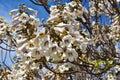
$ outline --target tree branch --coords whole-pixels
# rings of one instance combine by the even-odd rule
[[[39,6],[43,6],[44,8],[48,13],[49,15],[50,13],[50,11],[47,7],[47,5],[41,4],[38,3],[32,0],[29,0],[34,4]]]

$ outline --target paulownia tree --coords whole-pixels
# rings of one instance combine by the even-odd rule
[[[38,6],[43,6],[50,15],[47,20],[41,20],[41,24],[37,17],[36,19],[37,11],[27,7],[23,4],[19,5],[17,9],[11,10],[9,14],[12,16],[12,25],[10,25],[5,21],[3,17],[0,18],[0,43],[1,55],[6,54],[4,55],[15,53],[14,59],[10,58],[13,63],[12,68],[5,64],[6,57],[1,57],[2,61],[2,66],[0,70],[0,76],[1,80],[111,80],[120,80],[120,54],[119,50],[120,34],[120,26],[119,19],[120,17],[119,0],[68,0],[67,2],[60,0],[54,0],[54,5],[49,5],[49,0],[29,0]]]

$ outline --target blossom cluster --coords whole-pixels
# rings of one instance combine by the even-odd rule
[[[16,29],[13,31],[17,33],[15,34],[17,49],[17,53],[23,56],[24,56],[34,59],[41,59],[41,57],[45,57],[47,61],[48,60],[57,61],[63,60],[66,61],[66,60],[73,61],[77,59],[78,58],[78,54],[76,50],[76,49],[80,49],[82,52],[86,52],[87,45],[89,44],[91,40],[86,37],[86,38],[83,37],[78,30],[79,28],[79,22],[75,20],[75,16],[78,17],[78,15],[81,17],[80,15],[83,15],[83,13],[87,12],[84,7],[83,10],[81,5],[79,5],[79,8],[81,8],[81,10],[74,9],[72,12],[70,9],[76,7],[78,4],[76,2],[67,3],[62,12],[60,9],[63,6],[53,6],[49,9],[51,10],[50,18],[47,20],[46,27],[45,27],[39,32],[36,31],[37,21],[33,16],[28,14],[24,12],[20,14],[21,13],[16,14],[13,18],[13,22],[15,26]],[[46,34],[45,32],[45,29],[48,28],[49,28],[49,30]],[[29,36],[31,37],[30,41],[27,36]],[[27,31],[25,32],[23,34],[22,30],[23,30]],[[64,20],[68,21],[67,22],[63,22]],[[63,19],[63,21],[60,21],[60,19]],[[81,11],[77,13],[76,11]],[[31,19],[33,19],[32,23],[31,20]],[[56,16],[59,15],[60,13],[60,16]],[[67,20],[65,19],[69,19],[70,20]],[[72,47],[76,46],[75,47],[75,48]],[[28,27],[27,25],[28,23]],[[22,33],[20,33],[21,31]],[[73,14],[75,15],[72,15]],[[49,26],[50,25],[52,26]]]
[[[0,37],[3,38],[4,38],[7,32],[8,25],[7,21],[5,21],[3,17],[0,17]]]
[[[46,23],[41,25],[39,20],[36,16],[38,12],[34,10],[23,5],[19,9],[15,9],[11,11],[10,10],[10,15],[14,15],[12,17],[12,23],[11,28],[7,28],[8,27],[7,23],[2,19],[0,19],[0,36],[3,36],[2,37],[6,35],[6,29],[10,30],[11,37],[14,41],[14,46],[16,49],[16,53],[18,58],[19,58],[14,65],[13,64],[12,70],[8,76],[10,80],[35,80],[39,77],[38,75],[44,76],[43,78],[46,80],[45,77],[53,77],[54,74],[61,74],[71,70],[72,71],[76,70],[81,72],[90,71],[94,73],[98,73],[105,70],[111,66],[114,62],[115,60],[119,62],[119,58],[113,59],[112,53],[113,55],[113,53],[117,54],[115,56],[119,57],[118,52],[118,48],[113,47],[112,45],[120,39],[120,34],[119,36],[120,29],[118,24],[113,26],[107,27],[109,26],[104,26],[100,28],[98,23],[93,21],[92,21],[91,25],[92,29],[92,37],[91,34],[80,24],[82,23],[80,22],[86,23],[87,21],[85,17],[86,16],[87,16],[89,11],[78,2],[74,1],[69,2],[71,3],[65,3],[65,5],[58,4],[50,7],[50,16],[46,22]],[[84,66],[90,67],[85,69],[82,66],[83,70],[76,66],[84,65],[84,63],[89,64]],[[101,2],[98,6],[102,9],[104,9]],[[38,74],[38,72],[43,70],[44,75]],[[43,28],[40,31],[38,30],[39,26]],[[90,11],[92,16],[93,14],[94,16],[94,11]],[[108,58],[105,60],[101,60],[105,57]],[[30,14],[29,11],[33,12],[33,14]],[[53,64],[49,67],[49,63]],[[93,1],[93,7],[95,3]],[[80,18],[81,22],[79,20],[76,20]],[[109,43],[110,40],[113,43]],[[111,50],[113,48],[116,50]],[[48,69],[46,69],[42,68],[44,67]],[[104,45],[104,44],[108,44],[109,45]],[[57,75],[57,77],[61,77],[59,76]],[[117,72],[119,71],[118,69]]]
[[[115,14],[116,10],[115,12],[115,8],[112,7],[114,6],[110,5],[114,3],[113,2],[108,0],[102,0],[98,1],[94,0],[91,0],[89,3],[89,8],[90,6],[89,10],[91,14],[91,16],[99,15],[104,14],[109,17],[110,17],[111,14],[109,13]],[[115,5],[118,5],[120,1],[118,0],[116,0],[115,3]]]
[[[18,10],[18,9],[13,10],[9,13],[15,14],[13,13],[18,12],[17,14],[13,15],[12,20],[12,26],[13,30],[12,32],[14,36],[16,47],[17,45],[16,51],[18,56],[21,56],[22,62],[23,63],[17,63],[17,65],[14,65],[18,67],[17,70],[13,68],[12,74],[13,73],[17,75],[9,75],[10,76],[12,76],[11,79],[12,79],[13,76],[17,76],[15,78],[20,80],[21,77],[19,76],[26,76],[28,72],[26,71],[32,71],[26,69],[30,69],[25,67],[32,65],[29,63],[33,63],[34,60],[39,60],[40,63],[45,56],[45,60],[50,61],[56,62],[63,61],[68,61],[72,62],[77,60],[79,54],[76,50],[80,49],[83,53],[86,53],[87,46],[91,41],[90,39],[81,35],[79,31],[78,31],[80,27],[78,26],[80,26],[79,22],[75,20],[78,16],[79,17],[85,22],[85,19],[82,17],[83,13],[87,13],[87,11],[82,5],[78,4],[74,1],[72,2],[67,4],[66,2],[65,6],[63,10],[61,10],[62,6],[61,5],[57,6],[53,6],[50,8],[51,12],[50,16],[46,23],[46,26],[43,25],[44,28],[39,32],[38,30],[37,32],[37,26],[39,26],[39,20],[33,15],[31,15],[26,12],[19,13]],[[58,67],[59,72],[63,72],[67,70],[68,71],[70,67],[65,67],[67,68],[63,67],[68,64],[67,63],[62,65]],[[46,34],[46,29],[48,29],[48,31]],[[22,80],[25,78],[23,77],[21,80]],[[79,8],[78,10],[76,9]],[[35,62],[34,64],[36,64]],[[78,6],[80,7],[77,7]],[[71,10],[72,9],[74,10]],[[70,66],[70,63],[69,65]],[[22,65],[24,66],[21,66]],[[22,68],[23,67],[25,68]]]

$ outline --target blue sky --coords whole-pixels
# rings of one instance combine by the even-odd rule
[[[48,14],[42,6],[39,6],[34,4],[28,0],[0,0],[0,16],[4,16],[7,21],[8,19],[9,23],[11,20],[11,16],[8,15],[10,14],[8,14],[10,10],[14,9],[18,7],[18,4],[20,4],[24,3],[25,5],[38,11],[38,16],[37,17],[41,19],[42,18],[43,18],[47,19],[49,15]]]

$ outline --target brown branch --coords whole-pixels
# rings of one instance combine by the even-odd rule
[[[114,10],[115,8],[115,10],[119,15],[120,13],[117,7],[117,3],[113,0],[108,0],[111,5]]]
[[[76,20],[83,24],[90,34],[91,35],[92,35],[92,31],[91,30],[87,25],[87,23],[83,22],[81,18],[80,20],[79,16]]]
[[[12,70],[10,68],[7,64],[6,66],[5,59],[3,59],[3,53],[1,52],[0,51],[1,55],[1,60],[4,66],[10,71]],[[6,56],[5,55],[5,57],[6,57]]]
[[[46,7],[49,5],[46,5],[43,3],[40,4],[34,1],[35,0],[29,0],[34,4],[39,6],[43,6],[48,13],[50,14],[50,10]]]
[[[60,73],[61,72],[57,72],[52,69],[44,62],[43,63],[44,67],[46,68],[55,74],[63,75],[67,74],[71,74],[80,73],[82,72],[76,71],[72,71]]]
[[[11,50],[4,48],[1,46],[0,47],[2,49],[8,51],[17,51],[15,50]]]

